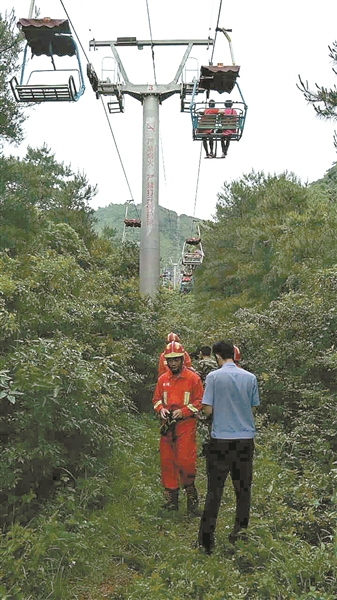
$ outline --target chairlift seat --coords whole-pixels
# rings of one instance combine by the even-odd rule
[[[203,258],[202,254],[198,255],[193,255],[192,253],[188,253],[183,256],[182,263],[184,265],[196,266],[202,264]]]
[[[194,133],[194,140],[201,140],[210,136],[214,139],[221,139],[226,131],[226,136],[230,137],[231,140],[238,140],[241,136],[240,125],[241,127],[240,115],[225,115],[220,113],[204,115],[199,113],[197,116],[197,126],[193,133]]]
[[[215,66],[209,65],[207,66],[202,66],[200,71],[199,88],[206,90],[213,90],[221,93],[225,92],[230,93],[233,89],[235,85],[237,77],[239,77],[240,66],[233,65],[229,66]]]
[[[33,85],[31,84],[19,85],[16,77],[13,77],[10,83],[13,94],[17,102],[37,103],[55,101],[76,101],[77,92],[72,75],[68,80],[68,84],[49,85]]]

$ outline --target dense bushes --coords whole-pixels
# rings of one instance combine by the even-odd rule
[[[95,470],[110,450],[113,442],[113,424],[118,412],[130,408],[132,399],[137,399],[139,386],[151,379],[153,365],[150,358],[156,341],[155,324],[144,301],[140,298],[133,282],[114,277],[108,270],[98,270],[94,266],[83,269],[72,255],[47,249],[43,254],[12,258],[6,255],[2,256],[2,318],[1,322],[2,352],[0,356],[0,369],[6,370],[19,394],[12,403],[5,394],[2,399],[1,440],[2,502],[12,510],[15,504],[17,515],[32,514],[22,505],[19,509],[20,498],[39,499],[48,489],[53,478],[58,478],[62,468],[74,473]]]

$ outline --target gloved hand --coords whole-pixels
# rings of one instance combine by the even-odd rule
[[[161,418],[164,419],[166,419],[170,413],[169,409],[163,407],[163,408],[160,409],[160,413],[159,413]]]
[[[171,429],[172,432],[173,437],[174,435],[175,426],[176,422],[176,419],[174,419],[172,414],[171,411],[167,411],[168,413],[164,419],[161,425],[160,429],[160,433],[162,436],[166,436]],[[163,409],[161,410],[165,410],[167,409]]]

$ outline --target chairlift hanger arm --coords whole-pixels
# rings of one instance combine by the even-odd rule
[[[219,31],[223,33],[228,41],[229,45],[232,62],[232,65],[235,66],[235,60],[234,55],[231,38],[230,37],[227,33],[232,31],[231,29],[227,29],[218,27],[217,26],[216,31]]]
[[[31,0],[29,12],[28,17],[30,20],[33,16],[34,8],[35,4],[35,0]]]

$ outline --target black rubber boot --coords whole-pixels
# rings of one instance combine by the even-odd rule
[[[179,489],[171,490],[173,489],[166,489],[164,490],[165,500],[166,500],[162,508],[166,510],[173,511],[177,511],[179,506],[178,502],[179,498]]]
[[[200,516],[200,512],[198,509],[199,503],[197,490],[195,487],[194,483],[191,484],[186,486],[185,487],[187,498],[187,511],[188,515],[193,516]]]

